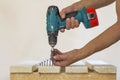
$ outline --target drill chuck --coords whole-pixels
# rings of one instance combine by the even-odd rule
[[[48,31],[48,41],[50,46],[53,47],[56,45],[57,41],[57,39],[58,31]]]

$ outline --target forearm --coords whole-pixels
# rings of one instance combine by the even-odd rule
[[[79,60],[89,56],[95,53],[96,52],[100,51],[110,46],[119,40],[120,40],[120,9],[119,11],[120,7],[120,0],[116,0],[116,8],[117,18],[117,22],[105,31],[97,37],[84,46],[82,49],[78,50],[79,53],[78,54],[76,59]]]
[[[91,41],[86,45],[82,48],[82,54],[83,52],[82,56],[85,57],[86,57],[93,54],[94,53],[102,50],[108,47],[113,44],[119,40],[120,40],[120,23],[118,22],[112,26],[97,37]]]
[[[98,8],[100,8],[108,5],[114,2],[116,0],[82,0],[80,1],[75,3],[70,6],[73,6],[74,11],[81,9],[83,6],[88,7],[93,7],[97,9]]]
[[[114,2],[116,0],[82,0],[81,2],[87,6],[87,7],[91,7],[100,8],[108,5]]]

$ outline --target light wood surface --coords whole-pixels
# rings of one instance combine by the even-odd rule
[[[37,65],[18,65],[14,66],[11,66],[10,71],[10,73],[31,73],[36,70],[37,70]]]
[[[83,61],[78,61],[80,62],[77,62],[69,66],[65,67],[65,72],[68,73],[88,73],[88,68]]]
[[[80,62],[76,63],[66,67],[62,67],[51,65],[40,63],[41,64],[36,63],[38,64],[35,63],[31,65],[25,65],[25,64],[21,66],[20,64],[20,66],[16,66],[10,69],[11,70],[10,75],[10,80],[116,80],[116,72],[115,72],[111,74],[111,70],[114,68],[111,68],[112,66],[108,65],[105,65],[107,63],[103,63],[105,64],[103,65],[104,64],[100,62],[91,62],[87,61],[87,63],[88,67],[84,64]],[[91,63],[95,63],[94,64],[93,66],[93,64],[91,66]],[[99,63],[99,65],[95,65],[95,64],[98,64]],[[36,68],[33,67],[36,65]],[[49,63],[48,61],[45,63]],[[106,70],[107,72],[103,71]],[[107,67],[109,66],[110,68],[109,68]],[[104,67],[106,66],[106,68]],[[89,69],[87,68],[89,67]],[[12,70],[13,69],[15,70]],[[39,70],[36,70],[37,69]]]
[[[38,72],[41,73],[60,73],[61,69],[61,67],[59,66],[38,66]]]
[[[99,73],[116,73],[116,67],[110,64],[103,61],[98,60],[94,61],[96,60],[92,61],[94,60],[87,60],[86,62],[86,66],[87,65],[89,69],[93,70]]]
[[[31,73],[37,70],[38,69],[38,65],[37,62],[33,61],[28,61],[15,65],[11,66],[10,69],[10,73]]]
[[[76,74],[78,73],[74,74],[63,73],[55,74],[40,74],[37,72],[35,72],[31,74],[17,74],[19,73],[15,74],[10,74],[10,80],[116,80],[116,74],[100,74],[95,72],[91,72],[84,74]]]
[[[10,76],[10,80],[41,80],[39,78],[40,76],[38,72],[34,73],[11,73]]]

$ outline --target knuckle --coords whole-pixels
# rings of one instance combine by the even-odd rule
[[[66,9],[62,9],[61,12],[62,14],[66,14]]]

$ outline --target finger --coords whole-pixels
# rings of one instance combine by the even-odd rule
[[[64,58],[63,55],[56,55],[52,58],[57,61],[61,61],[65,59]]]
[[[73,17],[71,17],[71,28],[74,29],[75,25],[75,18]]]
[[[79,27],[79,23],[80,24],[77,19],[76,21],[75,19],[75,26],[76,28]]]
[[[60,61],[55,61],[54,59],[53,64],[57,66],[61,66],[62,65]]]
[[[54,49],[55,54],[61,54],[63,53],[58,50],[59,49]]]
[[[60,66],[65,67],[66,65],[62,63],[64,62],[59,61],[52,63],[57,66]]]
[[[66,28],[68,31],[71,27],[71,22],[69,18],[67,18],[66,21]]]
[[[63,66],[64,67],[69,65],[70,64],[66,63],[66,61],[53,61],[53,64],[57,66]]]

